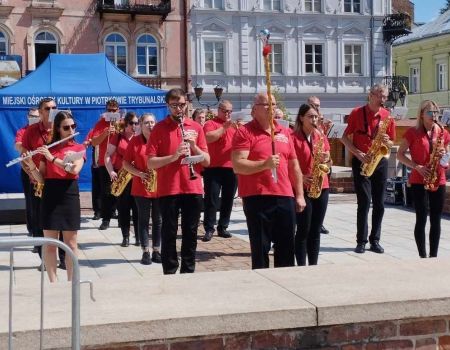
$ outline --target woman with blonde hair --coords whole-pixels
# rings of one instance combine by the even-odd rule
[[[441,157],[448,152],[448,145],[450,141],[449,133],[438,123],[439,107],[433,100],[424,100],[418,110],[416,126],[409,128],[405,134],[397,154],[399,161],[412,169],[409,179],[411,185],[413,201],[416,214],[416,219],[414,235],[420,258],[427,258],[425,231],[427,219],[427,200],[428,200],[430,219],[429,244],[429,257],[437,257],[441,228],[440,222],[444,204],[446,179],[445,170],[448,166],[448,161]],[[432,176],[430,166],[434,161],[436,165],[435,170],[436,182],[429,188],[425,187],[426,179]],[[431,154],[435,155],[434,160],[430,162]],[[408,149],[411,156],[405,156]]]

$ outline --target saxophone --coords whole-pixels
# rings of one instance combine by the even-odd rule
[[[316,199],[321,195],[322,190],[323,178],[330,172],[330,168],[325,164],[321,163],[321,153],[323,152],[324,142],[324,138],[323,134],[319,130],[320,136],[319,142],[314,148],[313,156],[312,177],[312,181],[310,186],[307,192],[308,197]]]
[[[44,183],[36,182],[35,184],[34,182],[33,188],[34,192],[34,196],[37,197],[42,198],[42,194],[44,186]]]
[[[372,175],[380,161],[384,157],[389,154],[389,148],[383,143],[382,138],[384,134],[386,134],[387,129],[392,118],[388,117],[382,121],[380,126],[374,139],[367,153],[371,160],[367,163],[363,163],[361,167],[361,175],[368,177]]]
[[[427,166],[430,170],[430,175],[424,178],[424,184],[425,190],[433,192],[438,190],[439,184],[439,177],[440,161],[441,157],[439,153],[440,149],[442,149],[444,141],[443,138],[444,133],[443,131],[443,127],[439,124],[435,122],[440,128],[440,133],[436,140],[436,141],[433,145],[432,151],[429,162],[428,162]]]
[[[123,192],[130,180],[132,179],[133,175],[127,171],[122,167],[118,173],[117,179],[113,181],[111,185],[111,194],[116,197],[120,196]]]
[[[148,177],[148,181],[147,179],[143,179],[142,182],[148,192],[156,192],[157,188],[157,174],[155,170],[153,169],[148,169],[147,171]]]

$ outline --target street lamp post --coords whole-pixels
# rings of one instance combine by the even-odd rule
[[[217,100],[217,102],[213,103],[204,103],[200,101],[203,94],[203,87],[199,85],[197,85],[194,89],[195,98],[197,99],[198,104],[207,108],[207,118],[211,120],[211,115],[212,113],[209,108],[215,106],[220,102],[223,91],[223,88],[218,85],[217,84],[214,88],[214,93]],[[188,93],[188,97],[187,97],[190,103],[192,103],[193,99],[192,93]]]

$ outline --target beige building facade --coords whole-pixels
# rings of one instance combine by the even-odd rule
[[[186,88],[188,81],[188,71],[185,42],[186,31],[185,8],[183,0],[51,0],[2,0],[0,4],[0,55],[8,54],[21,56],[23,74],[36,69],[50,53],[89,53],[104,52],[113,63],[126,73],[145,84],[166,89],[177,86]]]

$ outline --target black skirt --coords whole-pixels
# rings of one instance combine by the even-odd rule
[[[41,222],[44,230],[54,230],[75,231],[80,229],[80,200],[78,182],[77,180],[57,179],[47,179],[46,178],[42,196],[41,209]]]

